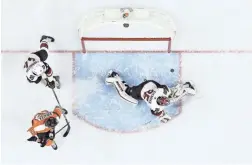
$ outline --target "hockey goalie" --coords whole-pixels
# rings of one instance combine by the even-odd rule
[[[41,82],[42,83],[46,86],[53,89],[56,87],[59,89],[60,87],[60,83],[59,76],[54,76],[53,73],[52,69],[46,61],[48,57],[48,43],[53,42],[54,42],[55,39],[54,38],[49,36],[43,35],[40,40],[40,50],[39,50],[28,55],[25,62],[24,67],[24,68],[28,82],[37,84]]]
[[[28,132],[30,132],[32,136],[28,139],[26,140],[39,143],[41,147],[50,146],[55,150],[57,150],[57,145],[54,140],[55,136],[55,128],[58,124],[60,118],[63,113],[66,114],[68,113],[66,109],[62,108],[62,109],[58,106],[56,106],[52,112],[47,110],[44,110],[36,114],[32,120],[32,125],[28,130]]]
[[[146,80],[140,84],[139,85],[130,87],[126,82],[122,80],[122,79],[117,72],[110,70],[106,78],[105,83],[109,85],[112,84],[116,89],[121,98],[122,98],[127,101],[134,104],[138,104],[139,99],[140,100],[144,100],[149,107],[150,107],[151,113],[159,118],[161,122],[165,123],[169,121],[171,118],[164,110],[165,106],[177,102],[187,95],[195,95],[196,91],[193,85],[189,82],[187,82],[183,84],[178,84],[174,87],[170,88],[165,85],[162,85],[157,82],[153,80]]]

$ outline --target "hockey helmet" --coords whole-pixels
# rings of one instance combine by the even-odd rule
[[[46,126],[52,128],[53,128],[58,124],[58,120],[56,118],[52,117],[50,117],[50,118],[46,120],[45,125]]]
[[[31,73],[36,76],[41,76],[44,72],[45,66],[43,62],[39,62],[35,64],[34,64],[31,69]]]
[[[161,106],[165,106],[169,104],[169,98],[164,96],[159,96],[157,99],[157,104]]]

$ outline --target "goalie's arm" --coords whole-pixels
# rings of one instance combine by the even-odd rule
[[[160,108],[157,108],[154,110],[151,109],[151,113],[156,116],[158,116],[160,121],[164,123],[168,122],[171,118],[172,117],[167,114],[167,112],[166,114],[164,110],[160,110]]]
[[[167,90],[168,90],[168,87],[166,85],[162,85],[157,82],[153,80],[150,81],[153,82],[157,87],[158,88],[163,88]]]
[[[186,89],[182,86],[184,85],[179,84],[178,85],[172,88],[171,87],[172,94],[168,97],[170,98],[170,102],[171,102],[173,103],[178,101],[182,99],[187,93]]]

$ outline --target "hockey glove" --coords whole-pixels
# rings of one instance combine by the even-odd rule
[[[59,107],[61,106],[55,106],[55,108],[60,108],[62,113],[66,115],[68,114],[68,111],[64,108]]]
[[[159,118],[162,123],[167,123],[171,118],[167,113],[163,112],[159,117]]]
[[[48,137],[51,141],[52,140],[55,138],[55,132],[52,128],[52,130],[48,132]]]
[[[50,81],[47,81],[47,86],[52,89],[56,88],[55,87],[55,81],[53,79],[50,83]]]
[[[66,115],[68,114],[68,111],[64,108],[62,108],[62,113]]]

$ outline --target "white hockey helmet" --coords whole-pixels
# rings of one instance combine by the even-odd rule
[[[36,76],[41,76],[44,72],[45,66],[43,62],[39,62],[35,64],[34,63],[34,67],[33,65],[31,69],[30,69],[32,74]]]

